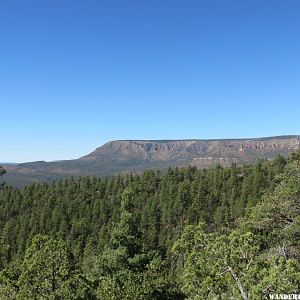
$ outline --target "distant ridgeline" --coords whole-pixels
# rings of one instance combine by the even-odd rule
[[[251,139],[196,140],[172,140],[150,141],[129,140],[108,142],[91,153],[79,159],[50,162],[45,162],[41,161],[5,166],[8,172],[6,178],[6,182],[15,186],[22,186],[25,184],[40,181],[51,183],[53,180],[65,178],[72,176],[100,176],[102,177],[115,175],[121,173],[133,173],[135,174],[147,169],[159,169],[164,170],[169,167],[184,166],[195,166],[198,168],[205,168],[219,164],[223,166],[230,166],[233,162],[238,165],[254,163],[260,158],[272,159],[279,154],[286,156],[294,150],[300,149],[300,140],[298,136],[281,136],[274,137]]]
[[[139,175],[126,174],[104,179],[93,177],[71,178],[57,181],[52,184],[31,184],[19,189],[7,186],[0,189],[0,299],[97,299],[106,300],[117,299],[140,300],[191,299],[269,299],[269,293],[298,293],[300,285],[300,152],[294,152],[287,158],[278,155],[274,160],[261,159],[255,164],[223,166],[218,165],[205,170],[190,166],[169,168],[164,172],[149,170]],[[79,160],[89,162],[102,155],[116,159],[121,150],[132,153],[134,147],[142,158],[144,146],[148,143],[127,141],[110,143],[98,149],[92,154]],[[197,148],[200,141],[182,141],[171,144],[149,142],[147,153],[163,150],[159,146],[168,147],[164,155],[172,151],[185,152],[186,147]],[[289,142],[285,149],[296,147],[298,138],[275,138],[283,144]],[[202,143],[224,143],[226,149],[231,149],[230,145],[241,141],[208,141]],[[268,153],[282,148],[274,144]],[[263,139],[255,142],[269,148]],[[239,153],[246,153],[251,150],[245,146]],[[257,147],[250,151],[259,151]]]

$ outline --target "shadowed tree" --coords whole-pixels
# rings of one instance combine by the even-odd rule
[[[0,168],[0,177],[6,173],[6,171],[1,165]],[[0,188],[4,186],[4,183],[1,183],[0,186]]]
[[[0,176],[6,173],[6,171],[1,165],[0,168]]]

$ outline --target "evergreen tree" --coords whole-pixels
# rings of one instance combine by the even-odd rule
[[[6,172],[6,171],[1,165],[0,167],[0,176],[4,175]]]

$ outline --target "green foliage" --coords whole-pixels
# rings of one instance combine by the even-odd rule
[[[132,189],[128,188],[123,191],[121,198],[120,220],[112,229],[110,245],[99,256],[95,257],[95,265],[93,269],[92,276],[95,280],[99,280],[97,295],[99,299],[116,299],[143,300],[168,299],[167,295],[172,293],[169,287],[173,285],[168,280],[166,270],[166,266],[163,260],[157,251],[151,251],[145,252],[140,245],[139,232],[139,228],[137,225],[137,216],[134,209],[133,194]]]
[[[178,267],[182,273],[182,289],[189,299],[268,299],[268,293],[298,293],[300,289],[300,255],[299,222],[300,208],[299,204],[300,192],[300,162],[294,161],[287,165],[278,178],[279,182],[274,191],[265,195],[263,201],[250,211],[248,217],[236,228],[227,232],[207,232],[207,228],[202,224],[196,226],[188,226],[179,240],[175,243],[173,250],[176,255],[177,260],[181,262]]]
[[[262,160],[255,165],[223,167],[219,166],[209,169],[199,170],[193,167],[168,169],[165,173],[147,171],[140,175],[125,175],[103,180],[95,177],[71,178],[49,184],[31,184],[19,190],[5,185],[0,192],[0,299],[141,299],[145,300],[190,299],[259,299],[272,292],[299,291],[300,233],[300,159],[298,154],[293,154],[289,159],[279,157],[272,161]]]
[[[127,240],[130,244],[130,239],[138,240],[138,244],[131,247],[139,247],[146,251],[151,250],[158,250],[163,254],[168,253],[186,225],[204,222],[212,229],[233,226],[236,219],[260,200],[261,195],[266,191],[274,186],[276,165],[266,161],[262,161],[259,167],[251,166],[223,168],[219,166],[208,170],[198,170],[194,168],[170,169],[165,173],[149,171],[140,176],[120,176],[110,179],[102,180],[97,177],[73,179],[72,178],[56,182],[52,185],[42,184],[35,184],[29,185],[20,190],[6,186],[0,193],[0,242],[6,250],[3,255],[6,262],[23,257],[28,243],[37,234],[45,234],[64,240],[74,256],[84,265],[88,264],[87,250],[91,253],[101,252],[113,242],[112,234],[116,236],[123,230],[132,230],[119,223],[121,215],[121,197],[126,190],[133,209],[123,213],[123,223],[134,212],[134,217],[130,226],[139,229]],[[256,180],[256,191],[254,195],[250,183],[255,176],[260,177],[260,181]],[[115,224],[119,224],[119,228],[115,228]]]
[[[205,233],[202,227],[199,226],[195,228],[191,227],[187,228],[181,239],[176,242],[173,249],[177,256],[182,255],[181,260],[184,261],[182,281],[183,283],[182,288],[189,299],[259,299],[263,296],[267,297],[267,293],[298,293],[300,285],[300,266],[297,260],[290,258],[281,257],[278,253],[271,255],[266,250],[262,250],[262,240],[251,232],[242,232],[238,229],[234,230],[228,235]]]
[[[23,261],[17,269],[8,268],[2,271],[0,277],[0,287],[1,297],[10,297],[10,299],[86,299],[87,295],[91,295],[91,288],[87,280],[80,274],[74,270],[72,270],[66,247],[62,241],[55,240],[49,236],[36,235],[32,242],[31,246],[27,250]]]
[[[18,281],[19,290],[20,290],[19,294],[24,297],[33,298],[39,298],[43,296],[46,298],[52,296],[61,296],[64,294],[68,293],[69,287],[70,268],[69,265],[66,251],[62,242],[54,240],[46,236],[37,235],[33,240],[31,246],[27,249],[24,260],[21,267],[21,274]]]
[[[227,299],[231,297],[235,297],[235,299],[240,299],[239,294],[245,293],[245,284],[249,285],[245,278],[249,276],[249,272],[253,267],[255,257],[258,253],[259,249],[259,243],[250,232],[242,233],[244,232],[234,231],[228,235],[221,235],[213,233],[205,233],[202,225],[194,227],[188,227],[182,237],[175,244],[173,250],[178,254],[183,254],[184,267],[183,280],[183,290],[189,297],[189,299],[213,299],[217,297],[221,299]]]

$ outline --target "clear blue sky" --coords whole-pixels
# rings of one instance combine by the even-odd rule
[[[1,133],[0,161],[17,161],[69,159],[80,157],[109,140],[122,139],[167,139],[255,137],[288,134],[300,134],[300,0],[252,0],[180,0],[115,1],[87,0],[9,0],[0,2],[0,91]]]

